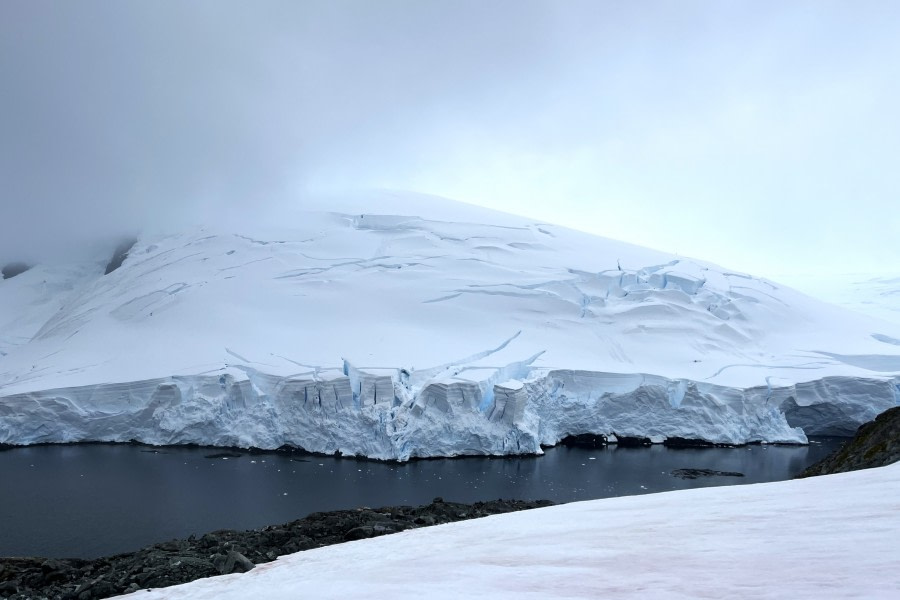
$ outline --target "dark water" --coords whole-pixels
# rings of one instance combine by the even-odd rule
[[[807,447],[753,446],[729,449],[615,448],[593,450],[560,447],[548,450],[543,457],[503,459],[479,458],[427,460],[400,464],[317,457],[296,458],[284,454],[243,455],[237,458],[207,458],[221,451],[195,448],[167,448],[154,452],[145,447],[128,445],[41,446],[0,451],[0,556],[92,557],[135,550],[148,544],[224,528],[246,529],[298,519],[313,511],[426,503],[437,495],[451,501],[470,502],[499,498],[546,499],[561,502],[738,483],[743,484],[789,479],[836,448],[844,440],[820,438]],[[745,478],[715,477],[684,481],[668,474],[681,467],[743,472]]]

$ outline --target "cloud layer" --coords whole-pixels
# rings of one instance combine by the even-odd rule
[[[324,188],[387,186],[442,194],[763,273],[900,265],[898,186],[900,47],[893,30],[900,8],[894,3],[662,3],[639,6],[616,2],[233,2],[73,3],[11,0],[0,5],[0,210],[0,260],[52,245],[182,220],[218,220],[283,203],[300,203],[306,193]]]

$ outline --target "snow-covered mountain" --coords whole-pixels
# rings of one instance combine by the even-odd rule
[[[803,276],[793,275],[785,277],[785,281],[797,289],[824,300],[870,316],[900,324],[900,272],[890,275],[879,275],[859,273],[854,274],[810,275]]]
[[[156,600],[233,600],[256,597],[278,600],[295,599],[301,591],[315,598],[350,600],[376,598],[441,600],[467,598],[506,600],[557,598],[574,599],[715,598],[819,600],[845,598],[894,599],[900,586],[900,548],[892,535],[900,526],[897,496],[900,491],[900,463],[874,469],[778,483],[708,488],[573,503],[438,526],[300,552],[257,567],[248,573],[209,578],[173,587],[138,592],[121,598]]]
[[[387,459],[440,455],[534,453],[567,435],[591,432],[653,438],[681,437],[731,443],[766,441],[803,442],[809,434],[847,433],[900,400],[900,326],[825,304],[779,284],[701,262],[446,200],[406,194],[380,193],[324,199],[264,225],[262,217],[235,229],[211,226],[169,234],[142,234],[119,269],[103,274],[112,252],[60,266],[40,265],[0,283],[0,442],[15,443],[109,440],[273,447],[289,444],[320,452],[340,452]]]

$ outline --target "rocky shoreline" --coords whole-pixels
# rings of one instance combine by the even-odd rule
[[[895,407],[880,414],[872,421],[861,425],[853,438],[831,455],[809,467],[800,474],[798,478],[839,473],[888,465],[900,460],[900,407]]]
[[[313,513],[306,517],[286,524],[245,531],[223,530],[149,546],[136,552],[92,559],[0,558],[0,599],[13,600],[96,600],[148,588],[166,587],[206,577],[250,570],[254,565],[275,560],[278,556],[339,543],[383,535],[422,527],[553,505],[550,501],[499,500],[469,504],[448,502],[436,497],[430,504],[417,507],[399,506]]]

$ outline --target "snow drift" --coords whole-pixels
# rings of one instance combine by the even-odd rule
[[[353,198],[331,199],[280,218],[279,224],[248,223],[239,233],[213,228],[140,236],[119,268],[104,274],[112,252],[63,265],[38,265],[0,284],[0,442],[17,444],[95,440],[275,447],[288,444],[319,452],[339,452],[385,459],[468,454],[540,453],[540,447],[578,433],[648,437],[657,442],[673,436],[736,444],[757,441],[803,443],[810,434],[848,434],[900,400],[900,327],[825,304],[770,281],[584,233],[435,198],[384,193]]]

